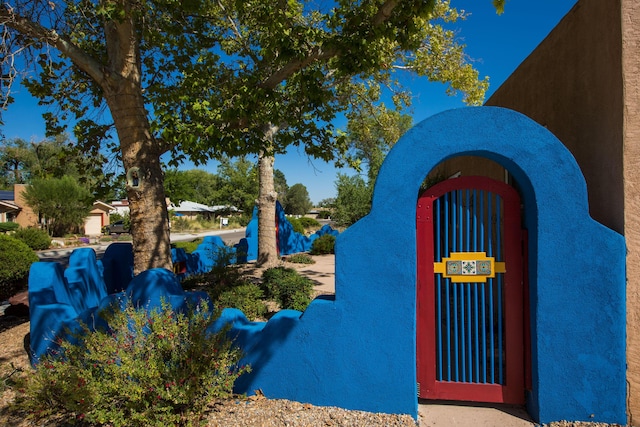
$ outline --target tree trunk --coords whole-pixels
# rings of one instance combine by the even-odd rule
[[[265,149],[260,153],[258,162],[259,176],[258,219],[258,264],[267,267],[272,267],[278,265],[279,257],[276,235],[277,231],[276,214],[276,210],[277,192],[275,191],[274,174],[274,167],[275,157],[273,153],[273,138],[279,127],[271,125],[266,125],[264,131],[264,135]]]
[[[276,236],[276,207],[277,195],[274,184],[274,163],[275,159],[273,155],[268,155],[262,152],[259,157],[258,165],[259,167],[259,186],[258,209],[258,264],[267,267],[272,267],[277,265],[279,260]]]
[[[120,142],[123,163],[127,177],[127,193],[130,209],[131,233],[133,240],[134,274],[153,268],[161,268],[172,269],[170,241],[168,222],[168,214],[163,184],[163,173],[160,161],[161,152],[158,143],[152,136],[141,93],[133,84],[125,84],[119,86],[116,93],[106,95]]]

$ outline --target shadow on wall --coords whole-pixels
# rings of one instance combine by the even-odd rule
[[[336,238],[335,299],[315,299],[303,313],[286,309],[266,322],[249,322],[239,310],[224,310],[217,326],[230,323],[230,334],[246,353],[241,364],[251,364],[253,371],[236,381],[236,392],[251,394],[260,389],[268,398],[283,398],[325,406],[418,416],[416,373],[416,292],[417,274],[416,251],[416,206],[418,190],[425,176],[445,159],[458,155],[482,156],[494,160],[509,170],[522,189],[529,243],[532,385],[526,396],[529,413],[539,424],[562,420],[625,424],[625,245],[623,237],[592,220],[589,215],[585,183],[577,163],[565,147],[549,131],[518,112],[500,108],[478,107],[452,110],[432,116],[407,132],[388,154],[377,178],[371,212]],[[32,308],[32,345],[36,358],[44,352],[61,325],[96,311],[75,306],[78,297],[61,292],[67,280],[59,264],[35,263],[30,276],[30,304]],[[139,302],[156,301],[159,295],[169,294],[178,306],[188,300],[198,300],[201,295],[182,292],[172,272],[149,270],[125,285],[125,295],[135,295]],[[74,274],[76,283],[86,273],[87,295],[98,297],[119,284],[98,281],[100,266]],[[247,254],[251,254],[254,236],[248,227],[246,242]],[[115,303],[109,294],[99,305]],[[124,265],[122,275],[129,274],[129,265]],[[103,263],[105,280],[107,276],[107,263]]]
[[[158,271],[152,274],[142,274],[133,279],[133,256],[131,244],[122,242],[109,245],[101,260],[97,260],[95,252],[92,248],[81,248],[73,251],[69,260],[69,266],[65,269],[57,262],[40,262],[32,264],[29,280],[29,300],[31,316],[31,353],[32,363],[36,363],[41,356],[55,347],[55,338],[62,335],[65,329],[75,329],[79,319],[85,323],[96,325],[97,313],[113,304],[119,304],[127,297],[137,304],[144,305],[146,300],[154,300],[151,308],[160,307],[159,302],[162,297],[172,302],[173,309],[183,307],[185,300],[198,300],[204,298],[202,293],[185,293],[179,283],[187,276],[209,272],[220,263],[224,265],[247,261],[242,252],[243,244],[227,247],[219,236],[206,236],[201,244],[191,254],[175,247],[171,251],[175,274],[172,279]],[[337,235],[327,224],[311,238],[295,233],[291,224],[284,215],[280,204],[279,224],[280,236],[287,254],[308,251],[313,241],[320,235],[329,233]],[[257,227],[257,218],[254,218],[255,227],[248,227],[246,240],[251,239],[251,246],[257,246],[251,232]]]

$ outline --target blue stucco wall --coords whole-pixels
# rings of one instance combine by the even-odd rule
[[[280,202],[276,201],[276,221],[278,233],[278,249],[281,256],[310,251],[312,249],[313,241],[324,234],[339,235],[338,231],[332,229],[329,225],[325,225],[313,234],[309,236],[294,231],[293,226],[287,218],[284,210]],[[258,257],[258,209],[256,206],[253,211],[252,218],[246,228],[245,236],[236,247],[238,255],[238,262],[256,261]]]
[[[225,310],[218,324],[232,323],[231,333],[246,352],[244,363],[251,363],[253,371],[237,381],[237,391],[251,393],[259,389],[270,398],[285,398],[316,404],[379,412],[417,414],[416,361],[416,205],[419,187],[428,172],[447,158],[459,155],[485,156],[505,166],[514,177],[523,199],[525,224],[529,235],[529,256],[533,386],[526,399],[530,414],[541,423],[562,420],[625,423],[625,246],[623,237],[589,218],[585,182],[573,157],[551,133],[521,114],[501,108],[479,107],[447,111],[429,118],[411,129],[393,148],[381,168],[375,188],[371,213],[336,238],[335,298],[315,299],[304,313],[290,310],[281,311],[266,323],[249,322],[239,310]],[[32,270],[34,286],[41,287],[44,300],[53,296],[44,284],[62,278],[61,268],[40,266]],[[44,328],[48,314],[44,312],[31,321]],[[145,275],[146,280],[157,281],[157,273]],[[74,313],[60,312],[64,319]],[[185,297],[175,288],[178,299]],[[143,283],[140,278],[130,284]]]
[[[371,213],[339,236],[336,245],[336,300],[315,300],[300,318],[288,311],[264,324],[252,324],[234,312],[236,332],[249,351],[246,360],[254,366],[254,372],[240,381],[241,391],[262,390],[266,395],[350,408],[417,415],[416,382],[416,287],[416,241],[415,208],[419,186],[428,172],[445,159],[459,155],[485,156],[505,166],[516,180],[524,201],[525,220],[529,235],[529,251],[533,386],[526,399],[530,414],[540,423],[560,420],[605,421],[625,424],[625,246],[623,237],[595,222],[589,217],[585,181],[572,155],[549,131],[519,113],[500,108],[480,107],[448,111],[427,119],[408,132],[390,152],[378,175]]]

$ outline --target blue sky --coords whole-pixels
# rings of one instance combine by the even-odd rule
[[[507,0],[504,14],[497,16],[490,0],[451,0],[451,6],[467,11],[471,15],[459,25],[458,36],[467,47],[466,52],[472,59],[481,76],[490,76],[490,87],[486,97],[491,95],[500,85],[535,48],[575,4],[578,0]],[[336,197],[335,182],[337,172],[353,174],[351,169],[337,169],[331,164],[307,158],[302,149],[292,148],[288,154],[276,157],[275,167],[283,172],[290,186],[299,182],[307,187],[312,201],[316,203],[325,198]],[[37,141],[44,138],[44,123],[41,117],[43,111],[23,88],[19,88],[20,93],[16,95],[16,101],[3,115],[5,122],[3,130],[6,138],[20,138]],[[464,106],[460,98],[446,96],[444,85],[431,83],[423,79],[414,78],[405,82],[411,89],[415,97],[413,107],[414,122],[417,123],[438,112]],[[200,168],[215,173],[217,164],[213,162]],[[184,169],[191,169],[191,165],[185,165]]]

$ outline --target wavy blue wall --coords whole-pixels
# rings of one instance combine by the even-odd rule
[[[625,245],[623,237],[592,220],[589,216],[585,181],[572,155],[549,131],[521,114],[502,108],[480,107],[448,111],[429,118],[411,129],[393,148],[381,168],[375,188],[371,213],[339,236],[336,245],[336,300],[315,300],[299,319],[296,313],[286,312],[265,324],[251,324],[235,313],[236,332],[248,350],[247,360],[255,370],[239,383],[241,391],[263,390],[265,395],[364,410],[417,415],[416,364],[416,255],[416,202],[419,187],[428,172],[445,159],[460,155],[484,156],[507,167],[521,189],[529,238],[529,251],[533,388],[526,396],[530,414],[539,422],[563,420],[625,422]]]
[[[379,412],[417,414],[416,359],[416,204],[419,187],[428,172],[447,158],[460,155],[482,156],[496,161],[509,170],[520,189],[529,239],[529,254],[533,387],[526,395],[530,414],[541,423],[562,420],[625,423],[625,245],[623,237],[592,220],[589,216],[585,182],[573,157],[549,131],[521,114],[503,108],[481,107],[447,111],[429,118],[411,129],[393,148],[381,168],[375,188],[371,213],[336,238],[335,298],[314,300],[304,313],[290,310],[281,311],[266,323],[249,322],[239,310],[225,310],[219,324],[232,323],[231,333],[246,352],[244,363],[251,363],[253,371],[237,381],[237,391],[251,393],[259,389],[270,398],[285,398],[316,404]],[[30,278],[30,304],[55,298],[50,283],[65,282],[60,267],[35,263]],[[170,279],[155,272],[133,280],[127,287],[147,292],[145,299],[169,292],[175,294],[179,303],[186,296],[173,286],[149,287],[146,281],[172,284]],[[32,345],[35,332],[48,328],[58,306],[44,306],[32,313]],[[75,313],[59,312],[60,319],[67,319]],[[43,342],[36,342],[35,351],[44,351]]]

